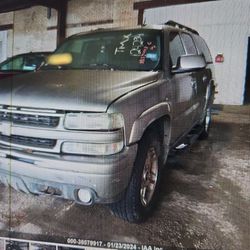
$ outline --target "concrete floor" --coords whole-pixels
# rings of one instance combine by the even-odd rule
[[[250,119],[250,106],[245,107],[225,107],[218,115],[214,115],[210,138],[206,141],[200,141],[194,144],[187,152],[176,155],[168,160],[169,168],[165,170],[160,204],[153,215],[146,223],[138,225],[130,224],[112,216],[105,206],[83,207],[64,200],[47,197],[35,197],[17,192],[0,185],[0,236],[7,235],[8,230],[24,234],[28,232],[29,238],[38,239],[42,235],[49,240],[58,237],[75,237],[83,239],[109,240],[125,242],[141,243],[169,247],[180,247],[200,249],[208,249],[243,250],[250,249]]]

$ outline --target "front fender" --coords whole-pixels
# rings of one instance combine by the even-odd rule
[[[138,142],[141,138],[147,128],[155,121],[164,116],[171,116],[171,107],[169,102],[162,102],[153,106],[141,113],[139,117],[137,118],[133,124],[130,135],[129,140],[129,144],[132,144]]]

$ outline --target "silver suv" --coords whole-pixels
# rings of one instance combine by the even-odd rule
[[[172,21],[160,26],[148,26],[126,29],[99,30],[70,37],[57,49],[40,71],[0,81],[0,181],[16,189],[27,193],[52,195],[72,200],[85,205],[96,203],[108,204],[114,214],[130,222],[140,222],[148,216],[157,200],[162,170],[170,150],[177,149],[190,144],[197,138],[204,138],[208,136],[214,92],[213,69],[212,59],[206,44],[196,31]]]

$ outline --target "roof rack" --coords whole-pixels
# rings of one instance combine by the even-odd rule
[[[183,25],[172,20],[169,20],[169,21],[165,23],[165,25],[174,26],[172,27],[180,28],[180,29],[188,31],[197,35],[199,35],[199,33],[195,30]]]

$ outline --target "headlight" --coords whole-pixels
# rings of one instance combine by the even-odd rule
[[[65,153],[73,154],[90,155],[98,155],[96,156],[105,155],[111,155],[119,152],[123,149],[124,145],[123,142],[107,143],[93,143],[75,142],[64,142],[62,146],[62,152]]]
[[[64,123],[64,127],[67,129],[78,130],[112,130],[122,128],[124,127],[124,120],[122,114],[116,113],[109,114],[107,113],[67,113],[65,119]]]
[[[64,124],[64,128],[71,130],[79,130],[79,133],[83,133],[88,134],[80,139],[82,140],[76,139],[68,140],[63,143],[61,149],[63,153],[83,155],[96,155],[96,156],[116,154],[122,150],[124,146],[124,120],[122,114],[118,113],[114,113],[110,114],[106,113],[78,113],[67,113],[65,117]]]

